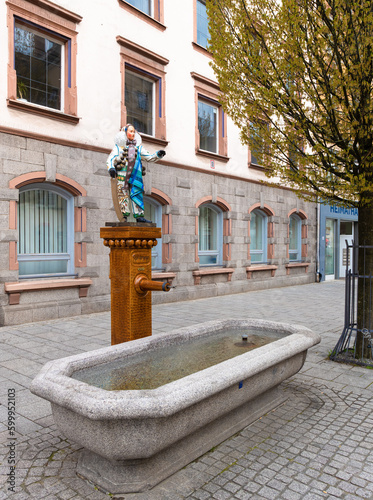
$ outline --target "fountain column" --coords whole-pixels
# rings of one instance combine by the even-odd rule
[[[111,291],[111,341],[112,345],[152,335],[152,313],[151,290],[157,290],[169,291],[170,284],[151,281],[151,249],[157,245],[157,238],[161,238],[161,229],[152,224],[128,223],[106,223],[105,227],[100,227],[100,235],[104,241],[104,245],[110,248],[110,269]]]

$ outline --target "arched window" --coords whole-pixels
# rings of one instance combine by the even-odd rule
[[[74,209],[73,196],[61,188],[44,183],[35,183],[20,188],[18,207],[18,249],[19,275],[24,278],[73,275],[74,270]]]
[[[145,218],[152,221],[152,222],[156,223],[157,227],[162,227],[162,206],[158,202],[153,199],[148,197],[144,197]],[[156,241],[158,242],[157,246],[153,247],[151,252],[152,258],[152,269],[157,270],[162,269],[162,239],[160,238]]]
[[[252,263],[263,263],[267,262],[267,217],[265,213],[257,209],[251,212],[250,228],[250,257]]]
[[[198,251],[199,261],[201,266],[214,266],[222,264],[223,230],[223,224],[222,211],[216,206],[212,204],[204,204],[199,207],[199,244]]]
[[[301,261],[301,239],[302,235],[301,226],[301,218],[296,214],[291,214],[289,220],[289,261],[292,262],[297,261]]]

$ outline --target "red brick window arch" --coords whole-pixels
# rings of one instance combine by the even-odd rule
[[[54,182],[47,182],[45,171],[25,174],[12,179],[9,184],[10,189],[19,189],[18,201],[10,200],[9,227],[18,231],[18,241],[11,241],[9,251],[9,270],[19,270],[20,276],[27,278],[65,276],[74,275],[76,267],[85,267],[87,258],[86,243],[80,240],[79,236],[86,231],[86,208],[79,205],[75,200],[87,195],[86,190],[75,181],[58,173]]]
[[[195,232],[197,239],[195,250],[195,260],[202,266],[221,266],[226,262],[231,260],[231,245],[229,238],[232,233],[232,221],[228,216],[231,209],[230,205],[223,199],[218,197],[213,201],[212,196],[206,196],[198,201],[195,206],[199,209],[199,213],[196,217],[195,226]]]

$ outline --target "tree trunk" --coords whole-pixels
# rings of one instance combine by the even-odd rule
[[[372,359],[372,355],[370,347],[371,343],[368,335],[364,338],[364,331],[367,330],[373,333],[373,291],[372,287],[373,261],[373,204],[365,204],[359,207],[358,226],[358,242],[359,246],[358,257],[358,276],[357,321],[356,358],[362,357]]]

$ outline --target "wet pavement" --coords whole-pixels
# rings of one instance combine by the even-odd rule
[[[310,350],[305,364],[301,371],[281,385],[288,397],[285,403],[219,445],[146,493],[117,495],[118,499],[134,500],[223,499],[258,499],[315,500],[324,498],[373,499],[373,370],[329,361],[328,356],[342,332],[344,313],[344,281],[326,282],[153,306],[153,335],[180,327],[222,318],[258,318],[303,325],[321,334],[322,342]],[[0,499],[77,499],[102,500],[110,497],[76,476],[75,469],[80,450],[78,445],[69,442],[54,425],[49,403],[31,394],[28,388],[32,379],[47,361],[110,345],[110,313],[98,313],[89,315],[0,328]],[[16,413],[15,435],[8,428],[8,407]]]

